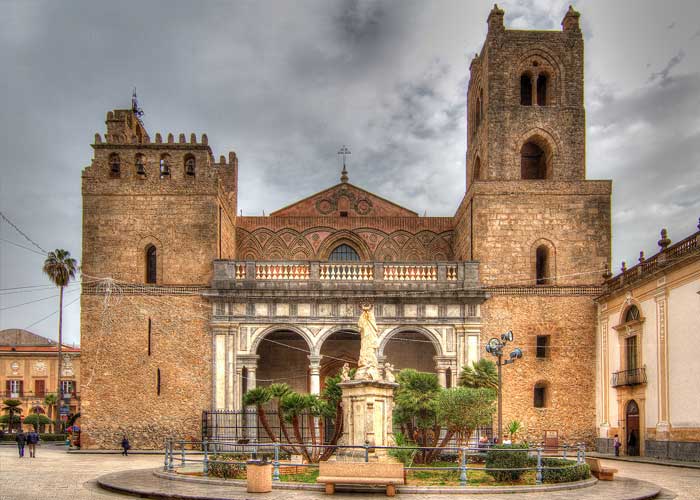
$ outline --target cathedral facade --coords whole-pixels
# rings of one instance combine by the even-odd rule
[[[546,431],[564,441],[595,440],[596,312],[594,301],[610,258],[610,182],[585,179],[585,114],[583,94],[583,42],[577,11],[567,11],[560,31],[506,30],[502,11],[495,6],[488,18],[488,33],[481,52],[473,58],[467,98],[468,127],[465,196],[453,217],[425,217],[351,183],[344,169],[339,183],[264,217],[238,216],[238,159],[234,152],[216,159],[205,136],[148,135],[134,108],[107,112],[107,134],[95,134],[93,163],[83,171],[82,416],[83,446],[112,448],[125,433],[136,447],[161,447],[164,437],[199,437],[203,410],[240,410],[245,390],[282,381],[299,391],[319,393],[327,376],[335,374],[344,362],[356,360],[360,343],[356,324],[361,302],[372,302],[380,331],[379,362],[436,373],[443,387],[455,386],[462,366],[484,357],[487,340],[511,329],[524,358],[504,368],[504,421],[520,419],[530,440],[540,441]]]

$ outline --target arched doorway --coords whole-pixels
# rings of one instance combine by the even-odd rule
[[[325,381],[327,377],[331,377],[340,372],[344,363],[347,362],[350,368],[356,368],[360,350],[360,337],[358,332],[341,330],[333,333],[324,339],[320,349],[321,358],[320,375],[320,387],[322,392],[325,386]]]
[[[287,383],[293,390],[304,393],[309,391],[309,347],[305,339],[299,334],[290,330],[277,330],[266,335],[261,339],[255,353],[260,356],[257,363],[256,386],[261,387],[270,385],[274,383]]]
[[[640,452],[640,437],[641,439],[639,428],[639,408],[637,404],[634,400],[630,400],[627,405],[626,410],[626,448],[628,456],[639,456]]]
[[[384,347],[383,352],[386,362],[391,363],[394,367],[395,373],[405,368],[411,368],[423,372],[436,373],[436,364],[434,358],[438,354],[432,340],[426,335],[422,333],[414,331],[402,331],[391,336]]]

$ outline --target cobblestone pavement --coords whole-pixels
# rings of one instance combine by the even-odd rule
[[[28,458],[19,459],[14,446],[0,446],[0,500],[12,500],[45,499],[68,500],[129,498],[122,495],[105,491],[96,486],[96,478],[111,472],[159,467],[163,460],[158,455],[132,455],[128,457],[117,455],[100,455],[68,454],[60,448],[51,446],[41,446],[37,452],[38,458],[32,460]],[[656,483],[665,489],[659,498],[666,500],[674,499],[683,500],[700,499],[700,470],[634,463],[605,461],[605,465],[619,469],[619,475]],[[529,493],[519,497],[528,500],[567,498],[595,498],[595,487],[568,492],[550,493]],[[323,495],[308,492],[279,490],[273,494],[259,496],[268,499],[280,499],[323,498]],[[499,498],[514,499],[514,495],[478,495],[478,500],[489,500]],[[339,500],[345,498],[360,499],[371,495],[342,494],[335,497]],[[451,495],[430,495],[430,498],[457,499]],[[423,495],[403,495],[408,499],[428,498]],[[241,490],[241,498],[252,497]],[[375,497],[382,498],[383,494]]]

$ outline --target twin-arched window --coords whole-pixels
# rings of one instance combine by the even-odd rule
[[[334,249],[329,256],[329,261],[360,261],[360,258],[356,251],[350,246],[346,244],[341,244]]]
[[[161,155],[160,164],[160,173],[161,179],[165,177],[170,176],[170,155],[166,153]]]
[[[520,104],[524,106],[529,106],[536,104],[539,106],[545,106],[549,104],[549,95],[550,79],[546,73],[540,72],[535,78],[531,72],[527,71],[520,75]]]

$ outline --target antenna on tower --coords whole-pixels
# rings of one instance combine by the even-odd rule
[[[140,119],[143,115],[144,113],[142,109],[138,106],[138,102],[136,90],[136,87],[134,87],[132,95],[132,111],[136,117]]]

